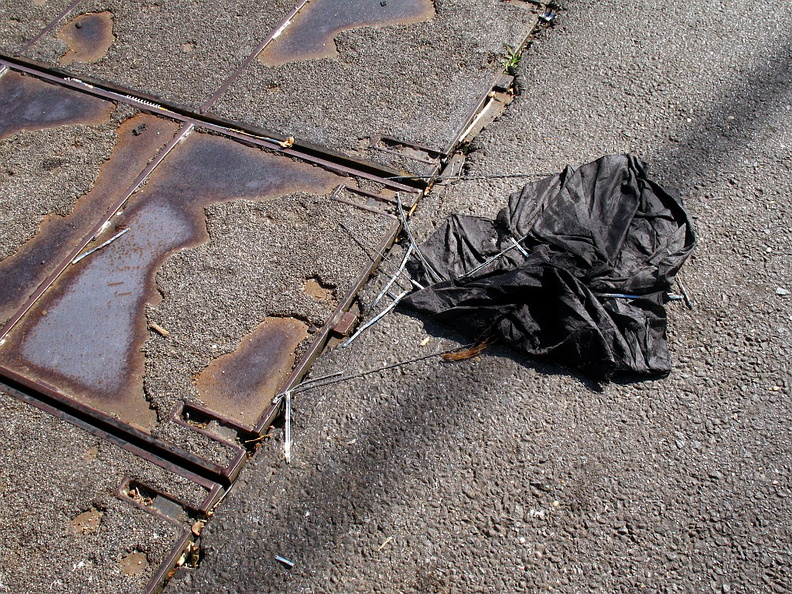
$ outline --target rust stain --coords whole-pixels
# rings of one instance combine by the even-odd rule
[[[78,515],[71,520],[69,524],[71,530],[74,534],[83,535],[89,534],[96,531],[100,525],[103,513],[93,508]]]
[[[170,255],[179,250],[196,246],[208,240],[204,209],[211,204],[236,199],[266,200],[299,191],[327,194],[338,184],[338,177],[324,170],[216,136],[194,133],[179,145],[155,172],[116,222],[129,230],[108,246],[70,267],[9,334],[7,344],[0,348],[0,362],[60,388],[69,396],[145,428],[152,428],[155,419],[143,392],[144,358],[141,349],[149,335],[145,311],[146,303],[156,304],[160,297],[155,283],[156,272]],[[110,228],[96,240],[101,243],[117,232]]]
[[[326,285],[316,278],[310,278],[305,281],[304,290],[305,293],[318,301],[326,302],[335,300],[335,293],[332,287]]]
[[[307,336],[308,325],[298,320],[290,318],[269,318],[243,339],[236,351],[217,358],[198,375],[195,381],[198,394],[207,406],[245,424],[253,424],[266,408],[290,373],[295,361],[295,349]]]
[[[115,39],[113,32],[113,16],[111,12],[105,11],[100,13],[88,13],[80,15],[69,22],[60,31],[56,37],[67,44],[68,48],[58,63],[62,66],[76,62],[85,63],[96,63],[104,57]]]
[[[149,565],[148,558],[145,553],[138,551],[133,551],[121,559],[119,563],[119,568],[124,575],[131,576],[135,576],[143,574],[147,569]]]
[[[122,123],[116,131],[117,141],[109,159],[103,164],[91,191],[78,199],[71,213],[67,216],[49,215],[43,220],[38,233],[21,247],[16,253],[0,262],[0,277],[3,281],[0,285],[0,326],[9,319],[75,246],[107,212],[111,206],[133,182],[136,177],[157,152],[176,133],[177,125],[171,121],[140,113]]]
[[[266,65],[277,66],[293,61],[333,57],[338,54],[334,39],[342,31],[363,27],[378,27],[401,24],[406,25],[430,20],[435,14],[432,0],[391,0],[387,2],[380,0],[314,0],[306,5],[292,20],[284,31],[277,37],[259,54],[258,59]]]
[[[108,101],[13,72],[7,72],[0,80],[0,140],[24,130],[33,130],[68,125],[95,125],[107,121],[114,109],[114,105]]]

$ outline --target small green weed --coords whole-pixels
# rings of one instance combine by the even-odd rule
[[[520,62],[521,56],[520,48],[515,48],[509,45],[504,45],[505,48],[502,54],[502,58],[501,62],[505,72],[509,72],[511,70],[516,69]]]

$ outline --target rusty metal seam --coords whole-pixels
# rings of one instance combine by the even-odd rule
[[[320,353],[329,339],[331,331],[342,315],[349,309],[360,290],[375,270],[384,252],[395,240],[401,229],[400,221],[395,221],[384,238],[376,248],[377,257],[372,257],[372,261],[358,276],[351,287],[328,320],[322,327],[301,359],[279,390],[279,394],[295,386],[308,371],[313,362]],[[276,396],[261,416],[255,427],[256,432],[260,433],[270,425],[276,416],[281,406],[281,399]]]
[[[0,54],[0,65],[38,78],[92,95],[134,107],[141,110],[215,132],[222,135],[304,161],[343,175],[348,175],[370,180],[393,189],[416,193],[425,187],[424,183],[409,185],[395,181],[396,170],[392,170],[373,162],[359,161],[351,157],[299,141],[291,147],[284,147],[278,139],[253,130],[241,122],[215,123],[216,118],[202,114],[191,113],[176,106],[171,107],[134,95],[134,91],[121,92],[107,89],[96,84],[92,84],[75,77],[52,72],[48,67],[26,65]],[[313,153],[319,153],[325,157],[320,157]],[[343,165],[346,161],[353,165]]]
[[[185,527],[180,537],[172,548],[165,560],[161,563],[157,571],[144,589],[144,594],[157,594],[163,590],[169,574],[172,569],[176,567],[181,557],[193,542],[193,535],[190,528]]]
[[[200,108],[200,112],[204,112],[211,108],[228,90],[261,52],[288,27],[291,21],[302,9],[311,0],[302,0],[254,50],[230,76],[222,83],[220,87]]]
[[[121,447],[145,460],[208,488],[214,483],[228,484],[228,469],[166,442],[100,411],[66,396],[56,389],[42,382],[38,382],[4,366],[0,366],[0,380],[4,390],[19,400],[23,401]]]

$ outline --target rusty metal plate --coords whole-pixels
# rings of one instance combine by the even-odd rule
[[[0,437],[4,446],[0,451],[0,530],[3,535],[3,548],[0,557],[3,590],[10,592],[69,592],[92,591],[134,592],[149,591],[159,585],[190,537],[190,528],[207,491],[195,482],[162,469],[107,442],[19,401],[0,391]]]
[[[107,225],[8,333],[0,349],[0,367],[68,398],[225,466],[236,451],[216,454],[198,434],[224,446],[240,446],[243,437],[254,433],[276,394],[341,305],[341,296],[353,291],[362,271],[371,265],[371,255],[359,245],[377,246],[395,230],[392,217],[371,208],[367,210],[333,199],[333,190],[341,183],[354,186],[356,181],[325,169],[215,135],[195,131],[186,137],[152,173],[145,184]],[[186,411],[198,406],[210,422],[197,422]],[[228,428],[242,431],[229,436]]]
[[[509,47],[520,48],[531,32],[536,21],[535,10],[529,4],[486,0],[449,0],[436,4],[426,0],[311,0],[284,26],[212,108],[218,115],[256,125],[353,156],[418,173],[434,170],[472,123],[503,71]],[[475,36],[470,34],[471,22],[477,23]]]
[[[292,9],[295,0],[275,0],[264,3],[233,0],[220,3],[194,2],[188,5],[171,1],[153,2],[146,0],[85,0],[78,3],[56,27],[25,52],[25,56],[56,66],[61,66],[80,77],[91,77],[194,108],[201,106],[225,80]]]
[[[262,63],[273,66],[284,64],[291,61],[325,58],[338,56],[334,38],[342,32],[354,28],[369,27],[382,27],[390,25],[406,25],[429,20],[434,17],[434,8],[432,0],[404,0],[396,2],[387,2],[368,0],[345,0],[323,1],[319,0],[305,6],[289,23],[288,29],[279,35],[259,54],[258,58]]]
[[[73,63],[96,63],[104,57],[115,39],[113,31],[113,14],[107,10],[102,12],[80,14],[58,30],[57,38],[66,44],[68,48],[59,61],[60,65],[64,66]]]
[[[0,80],[0,157],[0,278],[0,329],[23,305],[103,218],[110,215],[114,204],[133,183],[136,177],[177,128],[173,123],[128,109],[117,109],[114,103],[8,71]]]

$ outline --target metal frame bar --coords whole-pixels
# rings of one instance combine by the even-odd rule
[[[109,415],[66,396],[55,388],[44,383],[32,380],[5,366],[0,366],[0,388],[17,398],[119,446],[143,459],[204,486],[213,483],[228,484],[231,469],[206,460],[186,450],[163,441],[140,429],[136,428]]]
[[[22,46],[18,51],[19,54],[23,54],[27,51],[41,39],[45,35],[53,29],[75,9],[83,0],[74,0],[71,4],[34,37]]]
[[[294,18],[310,0],[302,0],[253,51],[231,75],[224,81],[219,89],[201,106],[200,111],[203,112],[211,108],[217,101],[236,81],[242,73],[253,61],[273,40],[281,34]]]
[[[354,158],[305,141],[297,140],[288,148],[280,144],[287,139],[282,135],[242,123],[192,111],[186,108],[135,91],[85,77],[77,79],[68,73],[24,58],[0,55],[0,66],[95,96],[131,106],[143,111],[209,130],[228,137],[314,164],[343,175],[359,177],[380,183],[395,190],[412,191],[423,189],[424,183],[401,183],[388,178],[398,177],[398,171],[376,163]]]

